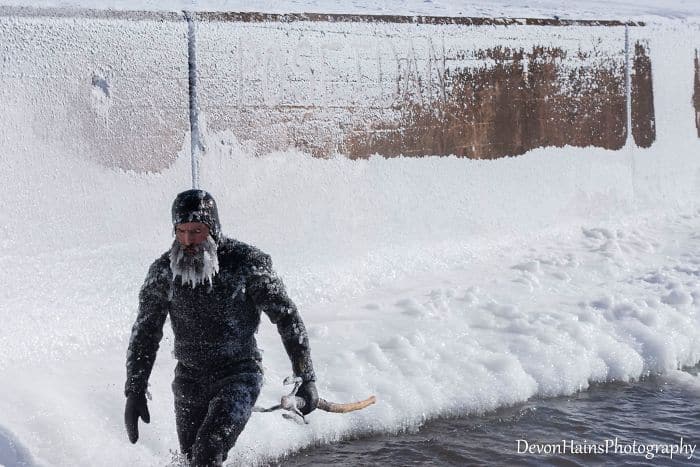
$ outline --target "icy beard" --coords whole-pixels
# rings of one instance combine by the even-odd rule
[[[191,284],[193,288],[208,281],[211,287],[213,278],[219,272],[219,265],[217,251],[217,245],[210,234],[205,241],[198,245],[193,247],[194,253],[188,254],[177,239],[174,241],[169,254],[171,268],[173,276],[173,282],[179,275],[182,285]]]

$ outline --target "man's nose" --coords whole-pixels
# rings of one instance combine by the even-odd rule
[[[186,246],[192,246],[194,243],[194,237],[193,235],[189,233],[185,233],[183,236],[183,244]]]

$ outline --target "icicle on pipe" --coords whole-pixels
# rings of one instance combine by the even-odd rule
[[[199,108],[198,103],[196,86],[197,82],[196,49],[196,34],[195,23],[191,12],[183,11],[188,25],[188,74],[189,96],[189,116],[191,135],[191,153],[192,175],[192,188],[195,189],[199,188],[199,154],[203,147],[201,141],[198,113]]]

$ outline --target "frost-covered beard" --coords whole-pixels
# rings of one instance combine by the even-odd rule
[[[211,286],[213,278],[219,271],[219,265],[217,251],[217,245],[210,234],[205,241],[198,245],[193,247],[195,253],[189,254],[176,238],[169,253],[171,269],[173,276],[173,281],[180,275],[182,285],[192,284],[192,288],[199,284],[204,284],[207,280]]]

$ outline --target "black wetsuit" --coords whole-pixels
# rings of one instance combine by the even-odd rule
[[[152,263],[139,296],[139,313],[132,331],[127,358],[126,395],[145,392],[162,335],[164,320],[169,314],[174,334],[174,354],[178,362],[173,383],[177,429],[182,452],[197,465],[217,465],[223,461],[247,422],[262,385],[261,355],[254,336],[259,325],[261,312],[265,312],[277,327],[292,364],[294,374],[306,381],[315,380],[305,327],[283,284],[273,270],[270,257],[252,246],[223,237],[218,245],[219,273],[214,276],[212,284],[182,285],[179,277],[173,280],[168,252]]]

